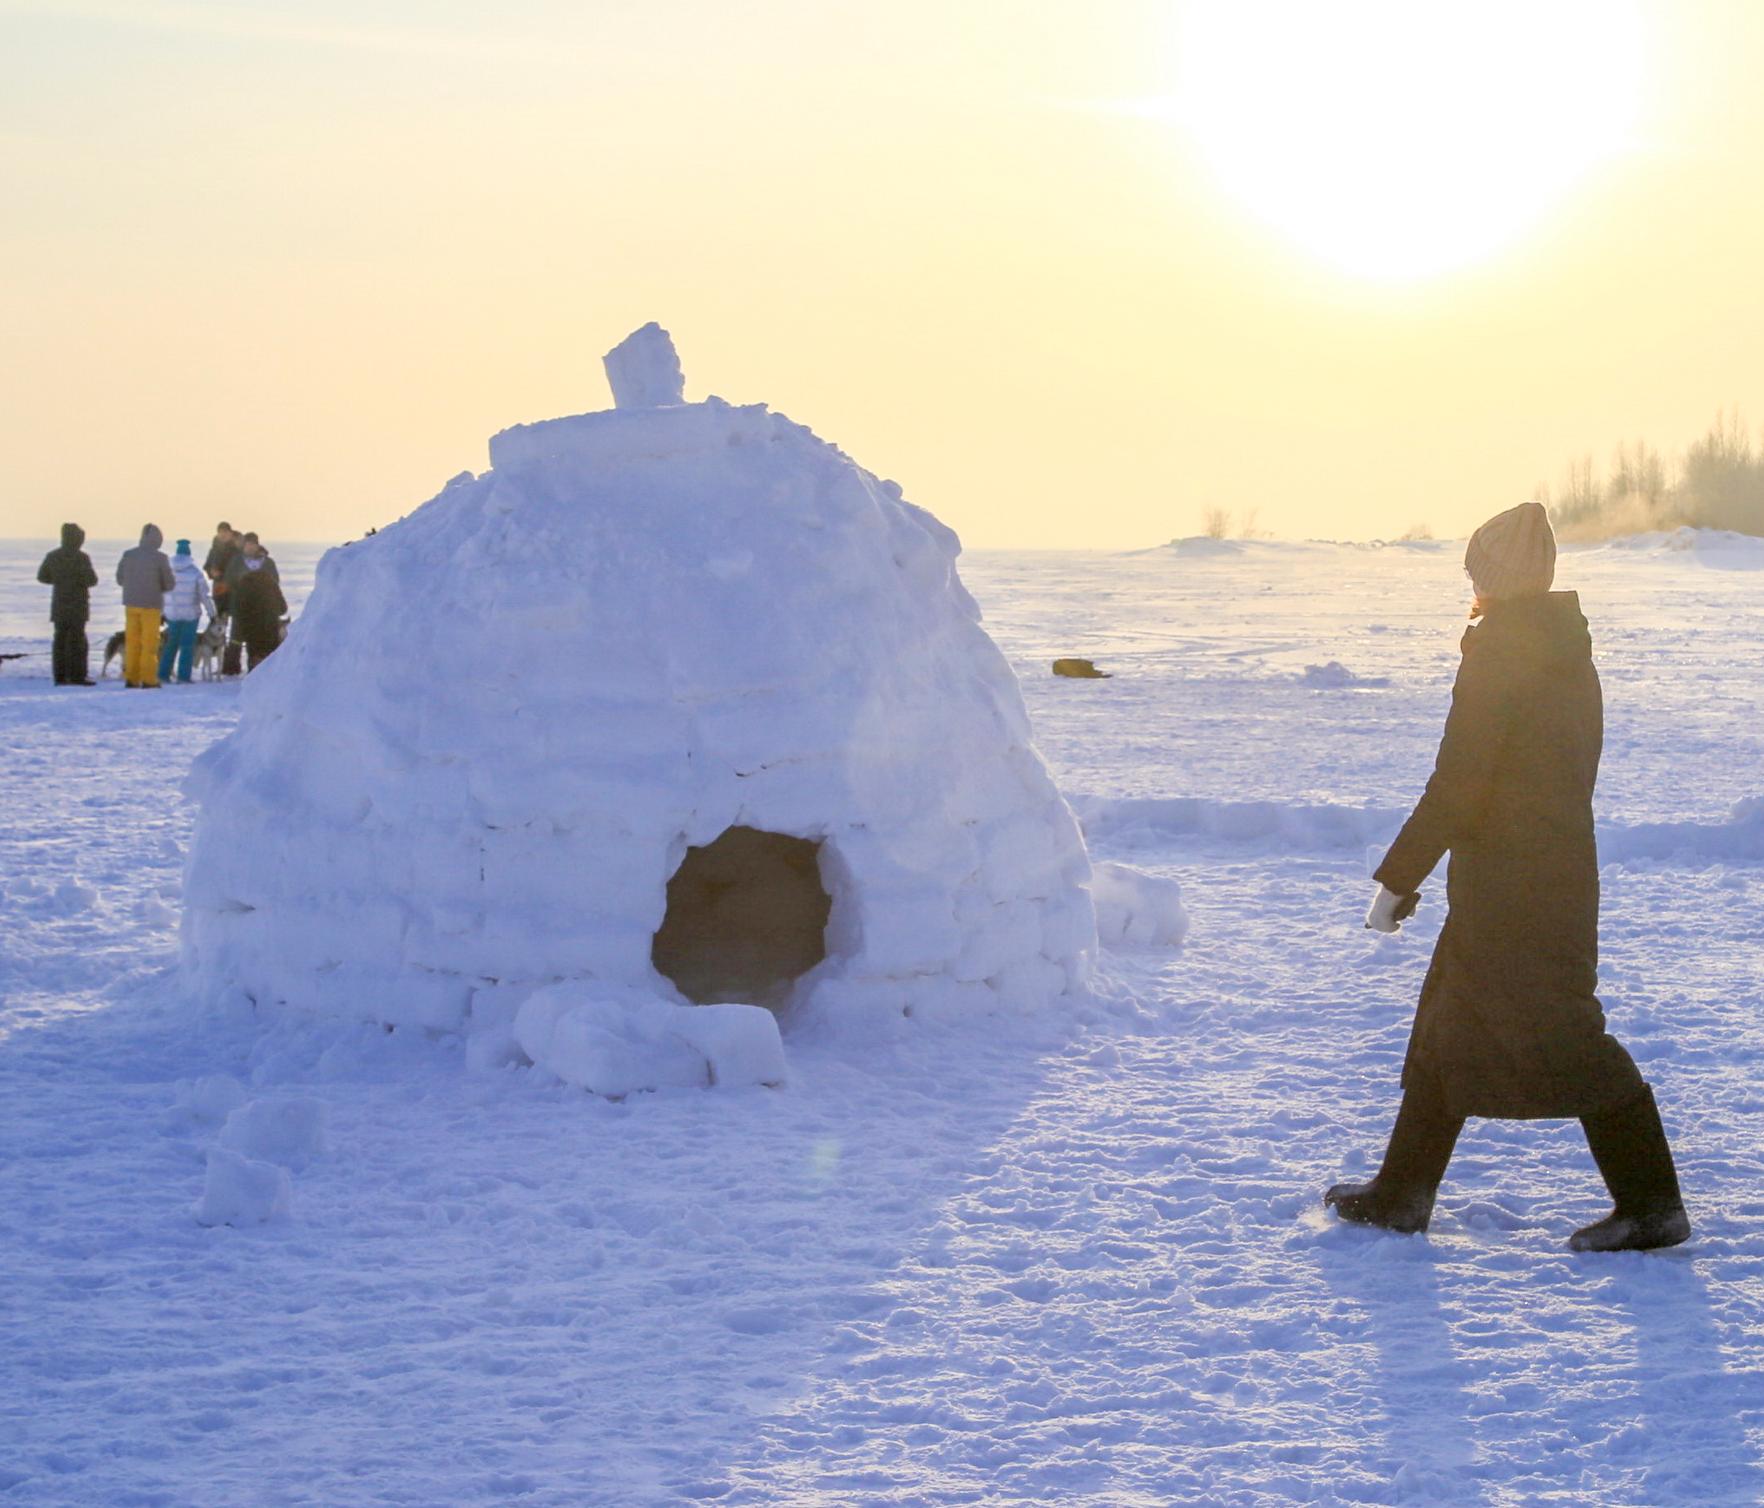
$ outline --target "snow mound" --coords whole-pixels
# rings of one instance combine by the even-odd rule
[[[236,1107],[228,1115],[218,1137],[222,1148],[247,1156],[281,1164],[299,1170],[326,1150],[329,1108],[321,1101],[304,1098],[254,1100]]]
[[[1359,847],[1394,836],[1407,811],[1331,804],[1287,803],[1269,800],[1238,801],[1185,797],[1118,798],[1075,796],[1072,801],[1090,841],[1162,842],[1176,837],[1270,844],[1277,848],[1303,851]]]
[[[1204,536],[1197,536],[1171,540],[1161,549],[1165,552],[1185,559],[1197,559],[1235,557],[1245,554],[1245,547],[1241,542]]]
[[[251,1226],[289,1215],[291,1209],[292,1181],[286,1168],[248,1158],[225,1148],[213,1148],[208,1151],[204,1187],[193,1212],[201,1225]]]
[[[1726,530],[1683,526],[1671,531],[1643,533],[1610,540],[1588,548],[1584,553],[1612,554],[1618,556],[1692,556],[1701,564],[1728,570],[1764,570],[1764,537]]]
[[[1407,809],[1258,801],[1233,802],[1202,798],[1114,798],[1076,795],[1071,799],[1089,841],[1121,845],[1145,845],[1185,839],[1264,845],[1276,851],[1312,852],[1351,848],[1366,849],[1375,868],[1407,815]],[[1724,820],[1716,822],[1629,823],[1605,818],[1596,822],[1600,862],[1621,864],[1656,861],[1696,865],[1764,862],[1764,796],[1737,801]]]
[[[755,1004],[816,1018],[928,1008],[1028,1008],[1081,991],[1096,943],[1088,858],[1075,821],[1034,749],[1019,687],[955,570],[960,543],[948,528],[808,430],[760,406],[678,402],[678,365],[664,331],[646,326],[607,358],[619,408],[509,428],[490,441],[491,471],[459,478],[401,522],[323,557],[311,597],[282,650],[243,685],[238,727],[197,761],[186,788],[201,805],[186,866],[183,957],[196,996],[490,1036],[472,1064],[491,1068],[519,1050],[579,1082],[709,1081],[712,1052],[652,1038],[641,1004]],[[517,1017],[528,997],[559,983],[577,988],[577,1007]]]
[[[1598,851],[1602,863],[1629,863],[1654,860],[1701,861],[1707,864],[1764,862],[1764,797],[1750,797],[1735,803],[1725,821],[1717,823],[1673,822],[1628,825],[1600,824],[1598,831]]]
[[[1456,539],[1428,539],[1402,538],[1393,540],[1375,540],[1367,543],[1367,548],[1396,550],[1424,554],[1458,554],[1464,549],[1464,541]]]
[[[1110,948],[1180,945],[1185,940],[1190,922],[1182,902],[1180,884],[1172,878],[1151,875],[1117,862],[1100,862],[1093,865],[1092,890],[1095,902],[1099,940]]]

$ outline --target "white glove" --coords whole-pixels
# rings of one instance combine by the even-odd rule
[[[1397,913],[1406,898],[1381,885],[1366,917],[1365,925],[1367,929],[1386,934],[1396,934],[1402,929]]]

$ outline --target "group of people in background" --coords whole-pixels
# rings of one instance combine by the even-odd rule
[[[255,669],[282,641],[287,605],[280,588],[278,568],[253,531],[239,533],[224,521],[217,525],[203,568],[211,584],[216,615],[231,625],[223,673],[239,674],[242,658],[245,670]]]
[[[224,520],[217,527],[203,566],[196,566],[188,539],[179,539],[170,558],[162,551],[163,532],[151,523],[143,528],[139,545],[123,553],[115,570],[125,612],[123,669],[126,686],[150,689],[175,676],[181,684],[191,681],[199,633],[218,628],[222,638],[222,675],[254,669],[280,644],[287,610],[276,565],[254,532],[238,533]],[[91,593],[99,579],[84,548],[85,532],[76,524],[63,524],[61,546],[47,554],[38,572],[38,581],[52,588],[50,615],[54,627],[53,676],[55,684],[92,686],[88,625]]]

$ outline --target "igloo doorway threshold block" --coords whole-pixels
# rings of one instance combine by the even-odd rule
[[[1089,862],[1076,822],[1034,750],[1019,687],[958,576],[956,535],[838,450],[765,406],[685,401],[672,341],[650,324],[606,357],[618,407],[504,430],[490,441],[490,471],[462,475],[400,522],[323,557],[312,596],[281,650],[243,685],[238,726],[196,762],[187,787],[200,806],[186,882],[183,954],[192,989],[211,1000],[247,995],[257,1006],[466,1033],[479,1061],[531,1061],[604,1094],[674,1083],[776,1082],[784,1072],[778,1021],[830,1030],[869,1018],[1035,1009],[1082,989],[1096,941]]]

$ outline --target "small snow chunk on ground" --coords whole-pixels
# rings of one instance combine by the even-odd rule
[[[511,1066],[525,1064],[528,1060],[511,1027],[496,1027],[472,1032],[465,1040],[465,1060],[468,1071],[474,1073],[492,1072]]]
[[[98,897],[97,891],[73,878],[62,880],[53,893],[54,910],[63,915],[71,915],[90,910],[96,904]]]
[[[289,1215],[291,1209],[292,1183],[287,1169],[249,1158],[223,1148],[209,1149],[203,1192],[195,1207],[195,1217],[201,1225],[246,1227]]]
[[[675,1008],[674,1030],[708,1060],[712,1084],[727,1087],[743,1085],[781,1085],[787,1076],[784,1050],[775,1015],[764,1007],[739,1002]]]
[[[1391,681],[1386,677],[1364,677],[1352,671],[1338,661],[1331,661],[1323,665],[1308,665],[1298,679],[1299,684],[1308,688],[1321,690],[1388,687]]]
[[[1106,947],[1176,946],[1188,936],[1189,920],[1182,902],[1180,884],[1172,878],[1151,875],[1114,861],[1092,864],[1092,894],[1095,905],[1099,941]]]
[[[219,1137],[222,1148],[300,1169],[325,1151],[329,1107],[319,1099],[256,1099],[238,1107],[228,1115]]]
[[[515,1034],[515,1020],[520,1006],[533,992],[529,986],[483,986],[473,992],[465,1050],[467,1069],[474,1073],[493,1072],[512,1065],[525,1065],[529,1061]]]
[[[604,364],[617,409],[652,408],[683,404],[683,372],[671,337],[653,320],[633,333],[605,355]]]
[[[178,912],[157,896],[146,896],[138,902],[135,909],[138,919],[147,927],[159,929],[174,927],[178,920]]]
[[[565,983],[539,991],[519,1008],[514,1033],[527,1057],[565,1081],[611,1098],[667,1087],[706,1087],[712,1082],[708,1058],[674,1030],[676,1006],[629,989]]]

